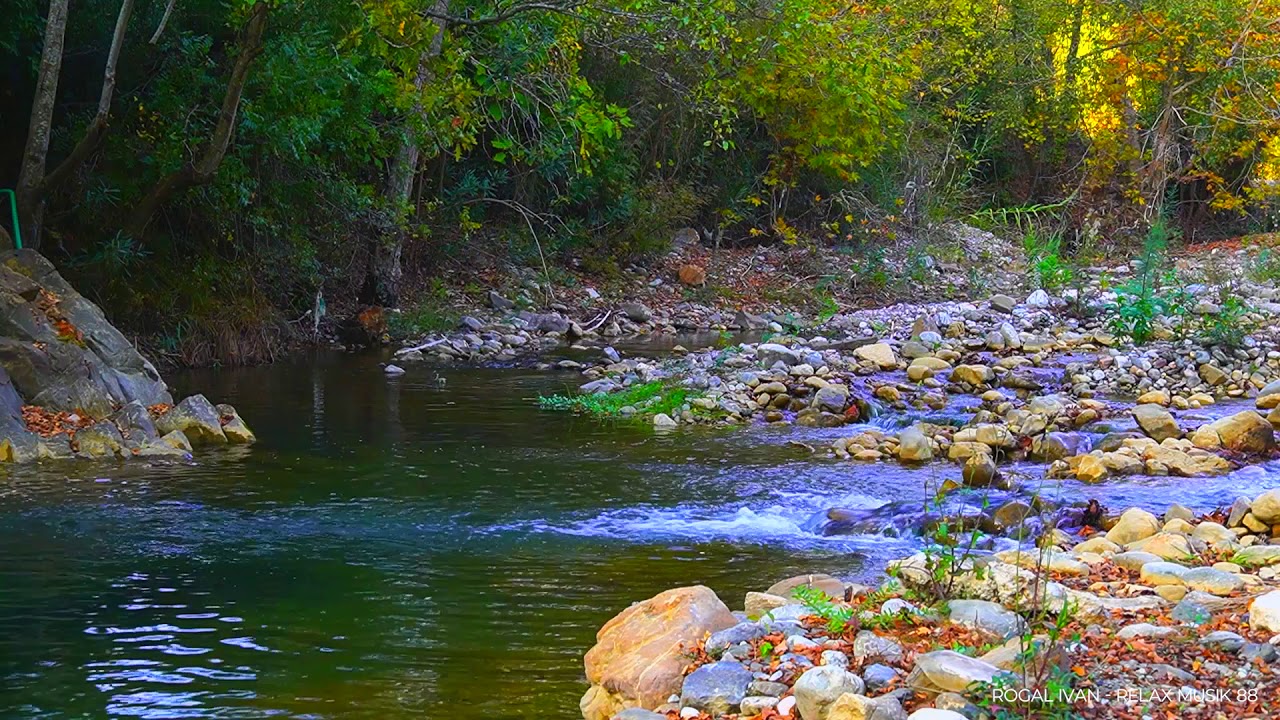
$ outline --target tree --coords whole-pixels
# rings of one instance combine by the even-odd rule
[[[42,205],[39,201],[40,187],[44,179],[45,170],[62,61],[63,47],[68,15],[68,0],[51,0],[46,24],[44,44],[26,144],[19,176],[17,191],[21,220],[27,231],[28,247],[39,248],[41,237]]]
[[[212,181],[230,146],[244,89],[253,63],[262,52],[269,6],[264,0],[259,0],[253,7],[238,44],[238,54],[230,75],[216,125],[200,157],[186,162],[178,169],[164,176],[136,205],[125,227],[126,233],[135,238],[141,238],[152,217],[162,204],[171,197],[192,187]]]

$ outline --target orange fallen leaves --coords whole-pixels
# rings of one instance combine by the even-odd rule
[[[92,425],[94,420],[82,412],[53,412],[41,407],[32,405],[24,405],[21,411],[24,422],[28,430],[43,437],[51,437],[61,434],[74,435],[76,431]]]

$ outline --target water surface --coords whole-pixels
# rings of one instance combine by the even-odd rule
[[[838,462],[787,444],[798,439],[819,447],[850,431],[763,427],[656,434],[648,427],[608,424],[536,409],[535,397],[576,384],[577,375],[503,369],[445,370],[442,388],[432,370],[414,366],[403,378],[384,379],[374,358],[324,355],[270,367],[174,376],[177,388],[235,404],[261,438],[257,446],[202,453],[192,465],[64,464],[10,469],[0,482],[0,718],[572,718],[585,685],[580,662],[599,625],[628,604],[673,586],[704,582],[737,606],[744,592],[796,573],[823,571],[851,579],[871,577],[913,541],[875,536],[823,538],[809,531],[812,516],[830,507],[875,507],[889,500],[927,501],[926,486],[958,474],[950,464],[917,469]],[[1270,485],[1271,471],[1255,469],[1228,478],[1187,480],[1138,478],[1089,489],[1069,484],[1057,492],[1162,507],[1174,498],[1203,510]]]

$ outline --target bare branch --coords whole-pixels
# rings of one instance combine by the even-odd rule
[[[176,0],[168,0],[167,6],[157,27],[154,33],[150,39],[149,44],[155,45],[158,41],[165,29],[176,4]]]

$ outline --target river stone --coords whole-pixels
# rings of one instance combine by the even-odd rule
[[[165,435],[175,430],[180,430],[195,444],[227,444],[227,438],[222,429],[219,414],[215,407],[202,395],[197,394],[187,397],[155,420],[156,430]]]
[[[894,369],[897,365],[897,359],[891,346],[886,343],[876,343],[859,347],[854,350],[854,355],[860,359],[874,364],[883,369]]]
[[[845,693],[832,704],[826,716],[826,720],[906,720],[908,716],[895,696],[889,695],[873,698],[869,698],[861,694]]]
[[[963,693],[975,682],[990,683],[994,677],[1002,672],[995,665],[948,650],[940,650],[917,655],[914,668],[906,680],[908,686],[927,692],[949,691]]]
[[[181,430],[174,430],[162,436],[159,440],[159,444],[166,445],[175,449],[189,454],[193,450],[192,445],[187,435]]]
[[[669,415],[665,413],[657,413],[652,420],[652,424],[655,429],[668,429],[678,427],[678,422]]]
[[[895,668],[879,663],[873,663],[862,668],[862,674],[867,690],[875,692],[887,687],[896,682],[899,677],[899,673]]]
[[[740,705],[742,717],[754,717],[763,713],[765,710],[776,707],[779,702],[779,698],[774,696],[747,696],[742,701]],[[662,720],[666,720],[666,716],[661,716]]]
[[[215,407],[219,414],[223,432],[229,444],[250,444],[256,441],[256,437],[244,422],[234,407],[228,404],[220,404]]]
[[[1140,573],[1140,581],[1150,586],[1173,585],[1185,585],[1184,576],[1189,572],[1186,567],[1175,563],[1164,561],[1148,562],[1142,566]]]
[[[1121,552],[1122,548],[1102,535],[1098,535],[1089,539],[1074,546],[1072,550],[1077,553],[1092,553],[1096,554],[1109,553],[1115,554]]]
[[[710,635],[705,642],[705,651],[712,657],[718,657],[731,647],[740,643],[749,642],[769,634],[772,630],[757,622],[743,622]]]
[[[968,720],[965,715],[950,709],[928,708],[921,708],[914,711],[906,720]]]
[[[612,720],[667,720],[668,716],[641,708],[626,708],[614,715]]]
[[[991,486],[999,474],[997,465],[988,453],[979,453],[971,456],[965,463],[962,470],[962,480],[967,487],[983,488]]]
[[[904,656],[904,651],[901,645],[894,639],[878,635],[870,630],[862,630],[856,634],[853,644],[852,652],[859,665],[863,665],[870,661],[881,661],[892,664],[900,662]]]
[[[116,425],[108,420],[102,420],[89,427],[76,431],[74,440],[77,454],[83,457],[92,458],[125,457],[129,455],[129,451],[125,446],[124,439]]]
[[[1002,294],[998,294],[991,297],[989,302],[992,308],[1003,313],[1011,313],[1017,305],[1017,301],[1013,298],[1007,295]]]
[[[1131,412],[1139,426],[1147,435],[1159,442],[1169,438],[1176,438],[1181,437],[1181,431],[1177,423],[1169,412],[1159,405],[1150,403],[1135,406]]]
[[[1032,514],[1032,508],[1025,502],[1018,500],[1010,500],[996,509],[992,516],[992,521],[997,529],[1004,531],[1016,527]]]
[[[758,592],[748,592],[745,597],[744,606],[744,611],[748,618],[756,619],[777,608],[790,604],[790,600],[781,596]]]
[[[1253,630],[1269,633],[1280,633],[1280,590],[1274,590],[1254,599],[1249,608],[1249,618],[1250,626]]]
[[[756,347],[756,355],[766,367],[771,367],[778,362],[781,362],[789,367],[800,363],[800,359],[797,353],[786,346],[774,343],[762,343]]]
[[[1179,534],[1161,532],[1146,538],[1129,543],[1126,547],[1127,550],[1148,552],[1156,555],[1166,560],[1180,560],[1185,559],[1193,555],[1193,550],[1188,539],[1184,536]]]
[[[1194,625],[1202,625],[1212,619],[1212,611],[1196,597],[1199,593],[1191,592],[1176,604],[1171,614],[1171,618],[1177,622]]]
[[[1255,518],[1269,525],[1280,524],[1280,490],[1270,490],[1259,495],[1251,504],[1250,511]]]
[[[737,710],[746,694],[749,686],[754,678],[752,672],[738,662],[716,662],[701,666],[688,675],[683,682],[680,701],[683,706],[698,709],[716,716]]]
[[[1119,567],[1132,571],[1140,571],[1142,567],[1149,563],[1162,561],[1161,557],[1149,552],[1134,551],[1118,553],[1112,558],[1112,562]]]
[[[794,590],[799,587],[807,587],[819,589],[831,597],[843,600],[845,592],[845,582],[826,574],[818,573],[794,576],[780,581],[767,588],[766,594],[788,598],[794,597]]]
[[[801,720],[825,720],[829,709],[841,695],[847,693],[862,694],[866,687],[860,677],[842,668],[831,666],[818,666],[805,671],[796,681],[793,686],[793,692]]]
[[[1148,511],[1138,508],[1130,508],[1123,513],[1115,525],[1105,534],[1108,540],[1122,546],[1155,535],[1159,530],[1160,526],[1156,517]]]
[[[1210,547],[1217,550],[1230,549],[1237,546],[1237,539],[1234,533],[1219,523],[1208,521],[1201,523],[1195,527],[1190,536],[1202,541]]]
[[[898,436],[899,444],[899,459],[906,462],[919,462],[931,460],[933,456],[932,443],[926,435],[915,427],[910,427],[901,431]]]
[[[1158,626],[1148,623],[1136,623],[1125,626],[1116,633],[1116,637],[1120,639],[1143,638],[1161,638],[1171,636],[1178,633],[1177,628],[1165,626]]]
[[[811,403],[811,407],[836,413],[843,412],[848,401],[849,391],[846,386],[833,384],[829,384],[816,392]]]
[[[1003,640],[1025,633],[1027,626],[1026,622],[1021,616],[997,603],[981,600],[953,600],[948,603],[949,618],[952,623],[975,629]]]
[[[1238,634],[1230,631],[1221,630],[1212,632],[1206,635],[1200,640],[1200,644],[1206,647],[1227,652],[1235,652],[1244,647],[1246,640]]]
[[[954,368],[950,377],[951,381],[957,383],[962,383],[974,386],[980,386],[988,383],[995,378],[994,372],[991,368],[984,365],[972,364],[968,365],[961,365]]]
[[[1269,452],[1275,445],[1275,431],[1271,424],[1260,414],[1253,410],[1247,410],[1213,422],[1208,426],[1218,433],[1223,446],[1231,450],[1242,453],[1261,454]]]
[[[1244,587],[1244,582],[1238,575],[1209,567],[1198,567],[1187,572],[1182,578],[1185,585],[1192,590],[1196,590],[1218,596],[1230,595],[1231,593]]]
[[[141,447],[144,443],[158,439],[159,435],[149,411],[138,401],[134,400],[122,406],[111,418],[120,432],[124,443],[128,449],[133,450]]]
[[[592,685],[579,703],[585,720],[606,720],[625,706],[656,707],[681,690],[688,649],[707,635],[737,624],[737,620],[725,605],[705,585],[672,589],[625,609],[605,624],[596,634],[596,643],[585,655],[586,678]]]

